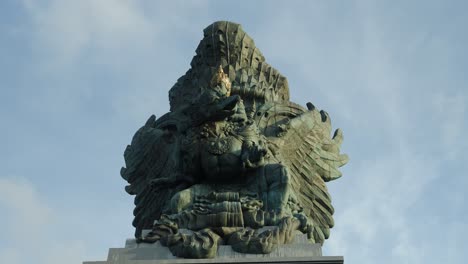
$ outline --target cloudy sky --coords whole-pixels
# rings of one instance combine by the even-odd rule
[[[269,63],[289,78],[292,100],[303,105],[309,101],[330,114],[334,128],[343,128],[345,138],[342,149],[352,160],[342,169],[344,177],[328,184],[336,210],[336,225],[324,247],[326,255],[344,255],[346,263],[409,263],[414,264],[463,263],[468,245],[467,173],[468,169],[468,142],[464,135],[468,128],[468,30],[467,3],[462,1],[207,1],[45,0],[1,0],[0,5],[0,145],[0,263],[21,264],[78,264],[85,260],[105,260],[109,247],[121,247],[133,233],[132,220],[133,198],[124,192],[125,182],[119,176],[124,150],[134,133],[152,113],[160,116],[169,110],[167,91],[189,67],[190,60],[206,26],[217,20],[228,20],[242,24],[246,32],[251,35]]]

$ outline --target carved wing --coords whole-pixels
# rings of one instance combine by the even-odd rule
[[[331,138],[331,125],[329,116],[326,112],[316,110],[312,103],[307,104],[308,110],[294,103],[278,104],[264,104],[257,112],[256,119],[259,128],[269,141],[272,152],[277,160],[288,166],[291,174],[291,187],[298,201],[311,222],[309,228],[309,239],[315,243],[323,243],[329,236],[329,230],[334,224],[333,217],[334,209],[325,182],[339,178],[342,173],[337,169],[347,163],[348,159],[347,155],[341,154],[339,149],[342,141],[342,132],[338,129]]]
[[[143,229],[151,229],[154,220],[158,219],[164,210],[164,206],[177,190],[174,186],[178,184],[177,179],[180,168],[178,161],[178,155],[179,151],[177,143],[177,138],[176,134],[170,127],[167,116],[163,116],[158,121],[153,114],[148,120],[145,125],[138,130],[134,136],[130,145],[128,145],[124,153],[124,157],[126,166],[121,169],[121,175],[130,185],[126,186],[125,191],[132,195],[136,195],[134,202],[135,204],[133,225],[136,229],[135,233],[135,237],[140,238]]]

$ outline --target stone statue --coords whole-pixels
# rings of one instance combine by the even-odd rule
[[[287,79],[267,63],[253,41],[238,24],[221,20],[207,27],[189,69],[169,91],[170,111],[158,119],[153,116],[138,130],[124,153],[126,168],[122,168],[121,175],[130,184],[125,188],[129,194],[136,195],[133,226],[137,229],[135,235],[139,243],[153,243],[159,240],[163,246],[167,246],[175,256],[190,258],[213,258],[219,244],[229,244],[237,252],[267,254],[281,244],[292,242],[295,232],[306,233],[311,243],[323,243],[333,225],[333,208],[325,182],[339,178],[341,174],[337,169],[348,162],[348,157],[339,151],[343,136],[338,128],[331,137],[331,123],[327,113],[316,109],[311,103],[307,103],[307,109],[289,101],[289,91]],[[142,234],[144,229],[150,229],[150,233]]]

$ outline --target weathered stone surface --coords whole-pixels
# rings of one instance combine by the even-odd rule
[[[253,258],[223,259],[185,259],[163,260],[120,260],[120,262],[109,262],[105,261],[89,262],[85,262],[82,264],[112,264],[116,263],[121,264],[186,264],[198,264],[203,263],[222,264],[233,263],[246,264],[263,263],[270,264],[268,263],[283,264],[343,264],[344,262],[343,257],[300,257],[278,258],[267,258],[263,257]]]
[[[158,119],[153,115],[136,133],[124,154],[126,167],[121,169],[121,175],[130,184],[125,188],[128,193],[135,196],[134,225],[136,229],[135,235],[137,243],[157,243],[167,248],[173,256],[189,258],[217,258],[226,246],[239,253],[260,254],[272,254],[294,242],[296,231],[305,234],[309,242],[322,244],[327,239],[334,224],[333,217],[334,209],[325,183],[342,176],[338,168],[347,163],[348,157],[339,151],[343,139],[341,130],[332,131],[330,119],[327,113],[319,110],[309,102],[305,108],[289,101],[289,89],[286,77],[268,64],[252,39],[245,33],[240,25],[220,20],[207,27],[189,69],[169,91],[170,111]],[[154,248],[152,253],[145,247],[124,250],[129,254],[135,252],[154,257],[163,253],[161,247]],[[148,234],[143,235],[143,229],[152,229]]]
[[[233,251],[231,246],[223,245],[218,248],[216,258],[212,259],[183,259],[174,257],[169,249],[163,246],[158,242],[151,244],[138,243],[133,239],[128,239],[124,248],[113,248],[109,250],[108,260],[104,261],[84,262],[84,264],[141,264],[170,263],[183,263],[187,264],[192,263],[276,263],[312,263],[316,264],[321,263],[343,263],[343,257],[323,257],[321,251],[321,246],[318,244],[310,244],[306,236],[302,234],[296,234],[296,239],[294,244],[282,245],[270,254],[246,254]],[[185,233],[190,231],[181,231]]]

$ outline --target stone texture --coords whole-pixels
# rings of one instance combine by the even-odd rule
[[[124,152],[125,166],[121,170],[121,177],[130,184],[124,188],[128,194],[135,195],[134,221],[135,239],[128,239],[124,248],[110,248],[107,261],[84,262],[90,264],[209,263],[343,263],[343,257],[323,257],[320,247],[330,235],[330,230],[334,225],[333,217],[334,211],[326,183],[341,177],[340,167],[347,163],[349,157],[339,151],[344,137],[339,128],[333,132],[329,115],[308,102],[305,108],[290,101],[288,81],[285,76],[268,64],[253,40],[238,24],[226,21],[217,21],[205,29],[190,68],[169,91],[170,111],[157,119],[154,114],[136,133]]]
[[[329,114],[310,103],[303,107],[290,101],[289,88],[286,77],[269,65],[251,37],[238,24],[226,21],[217,21],[206,28],[188,70],[169,91],[170,111],[159,118],[153,115],[136,133],[124,152],[125,166],[121,170],[121,177],[130,184],[124,188],[128,194],[135,195],[134,221],[136,243],[157,243],[153,246],[138,246],[111,251],[110,259],[124,259],[130,255],[137,259],[150,261],[158,257],[196,259],[220,258],[245,259],[251,254],[257,254],[252,259],[267,257],[315,257],[317,252],[311,244],[323,244],[330,235],[330,229],[334,226],[332,201],[326,183],[341,177],[340,167],[347,163],[349,157],[339,151],[344,137],[340,129],[333,131]],[[297,243],[293,246],[296,231],[307,235],[307,243]],[[152,230],[143,236],[144,229]]]
[[[281,245],[276,250],[269,254],[245,254],[233,251],[231,247],[227,245],[223,245],[219,246],[216,258],[210,259],[186,259],[174,257],[167,247],[161,246],[160,242],[152,244],[140,244],[136,243],[135,239],[127,239],[125,248],[110,248],[107,261],[89,261],[83,263],[85,264],[154,264],[158,263],[165,264],[175,263],[186,264],[211,263],[240,263],[244,264],[251,263],[299,263],[304,264],[309,263],[318,264],[322,263],[339,264],[343,264],[343,257],[338,257],[322,256],[321,247],[319,244],[310,244],[304,234],[297,234],[294,244]]]
[[[264,259],[234,259],[236,260],[228,259],[179,259],[171,261],[147,261],[135,260],[128,262],[117,262],[120,264],[159,264],[157,263],[166,264],[191,264],[210,263],[214,264],[229,263],[249,264],[260,263],[269,264],[267,263],[284,264],[344,264],[343,257],[319,257],[297,258],[292,257],[290,258]],[[84,264],[109,264],[114,262],[96,261],[98,262],[84,262]]]

